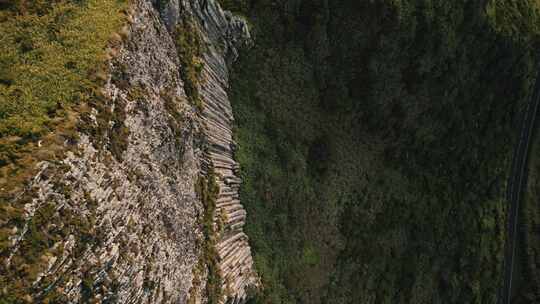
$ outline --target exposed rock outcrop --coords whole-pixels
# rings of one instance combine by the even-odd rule
[[[222,13],[214,1],[207,1],[206,9],[194,6],[198,18],[201,22],[202,32],[206,34],[208,48],[204,55],[203,82],[200,89],[203,103],[203,109],[204,133],[208,141],[208,148],[205,154],[205,158],[208,164],[214,167],[217,174],[217,180],[220,190],[217,200],[216,222],[220,216],[224,218],[224,230],[221,234],[217,245],[220,261],[219,265],[221,270],[233,303],[240,302],[246,298],[247,287],[256,285],[256,277],[253,271],[253,263],[247,236],[243,233],[243,227],[245,223],[246,213],[239,200],[239,191],[241,180],[237,175],[239,166],[233,157],[235,144],[232,137],[233,117],[231,106],[225,90],[228,86],[228,80],[227,61],[233,61],[237,56],[236,44],[248,41],[249,33],[244,22],[228,13]],[[196,0],[193,4],[200,4]]]
[[[193,273],[201,254],[202,233],[199,220],[204,208],[195,191],[195,183],[198,177],[207,173],[210,166],[215,168],[217,182],[220,188],[217,204],[216,225],[225,218],[224,229],[218,236],[217,248],[226,297],[221,301],[238,303],[245,300],[247,287],[257,284],[247,237],[242,231],[246,214],[239,201],[238,192],[241,181],[237,175],[238,164],[233,160],[234,144],[231,133],[233,117],[226,91],[228,84],[228,63],[237,58],[237,46],[249,40],[249,34],[245,22],[220,8],[214,0],[166,1],[133,0],[124,42],[110,50],[110,74],[102,93],[102,101],[90,104],[80,117],[80,132],[76,144],[65,143],[73,146],[61,162],[40,162],[40,172],[18,198],[27,200],[23,229],[16,230],[13,236],[10,256],[4,263],[8,270],[25,259],[21,257],[34,237],[46,238],[47,244],[35,269],[36,277],[27,297],[38,302],[53,296],[67,302],[81,302],[92,300],[99,302],[116,301],[120,303],[171,303],[206,302],[205,294],[189,295],[194,279]],[[173,36],[178,21],[188,15],[195,20],[204,42],[202,81],[198,84],[202,103],[202,112],[189,102],[181,75],[183,67],[180,63]]]

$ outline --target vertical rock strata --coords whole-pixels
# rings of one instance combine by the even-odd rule
[[[256,285],[256,276],[253,270],[253,263],[247,236],[243,231],[246,216],[246,212],[240,202],[239,197],[239,191],[241,180],[238,176],[239,165],[234,159],[234,150],[235,144],[232,137],[233,117],[231,105],[226,92],[229,79],[227,63],[235,60],[238,53],[237,48],[239,44],[247,42],[250,36],[245,22],[241,19],[221,10],[215,1],[198,1],[194,0],[183,4],[191,8],[197,21],[206,46],[203,57],[204,66],[199,90],[201,97],[203,111],[202,116],[205,137],[208,145],[204,153],[203,166],[212,166],[215,170],[217,182],[220,189],[216,203],[215,223],[222,221],[223,230],[219,231],[217,249],[219,256],[219,265],[226,287],[225,294],[232,303],[239,303],[246,299],[247,287]]]
[[[219,266],[223,279],[224,303],[240,303],[245,301],[247,287],[257,284],[247,237],[242,230],[246,214],[239,200],[238,190],[241,182],[237,175],[238,164],[233,159],[234,143],[232,137],[233,116],[226,91],[228,84],[228,63],[236,58],[238,45],[247,41],[249,34],[244,21],[223,10],[212,0],[158,1],[132,0],[128,26],[121,35],[123,41],[108,50],[110,74],[102,91],[102,100],[88,105],[80,115],[80,126],[76,144],[65,142],[72,146],[61,161],[39,163],[40,171],[17,198],[26,204],[22,227],[14,228],[8,258],[3,262],[4,277],[23,269],[33,278],[26,286],[10,285],[13,290],[20,289],[24,297],[37,303],[53,299],[61,302],[174,303],[207,303],[203,292],[191,299],[190,291],[194,283],[194,270],[202,253],[200,243],[203,238],[200,222],[203,207],[195,191],[195,182],[210,166],[214,167],[220,190],[216,205],[215,226],[223,226],[216,237]],[[198,85],[202,104],[202,113],[188,101],[181,75],[182,70],[173,36],[176,23],[188,15],[195,20],[204,43],[202,78]]]

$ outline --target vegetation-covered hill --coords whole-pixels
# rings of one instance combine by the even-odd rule
[[[244,53],[236,66],[231,93],[237,123],[238,157],[243,169],[244,186],[242,200],[249,214],[246,230],[251,238],[257,267],[265,287],[255,299],[255,303],[494,303],[500,282],[504,240],[505,210],[504,193],[519,114],[530,93],[538,62],[538,10],[536,1],[442,1],[437,0],[379,1],[284,1],[255,0],[251,1],[223,1],[225,5],[248,16],[253,25],[256,46]]]

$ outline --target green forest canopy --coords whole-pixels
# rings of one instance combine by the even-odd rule
[[[537,67],[538,9],[536,1],[444,1],[440,0],[378,1],[232,1],[224,1],[224,5],[249,17],[256,45],[244,52],[236,65],[230,93],[237,122],[238,158],[241,164],[244,184],[241,196],[249,215],[246,230],[251,239],[257,268],[265,286],[254,301],[258,303],[494,303],[500,280],[503,255],[505,216],[504,192],[519,114],[529,95]]]

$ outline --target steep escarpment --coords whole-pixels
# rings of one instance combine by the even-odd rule
[[[251,253],[247,237],[242,230],[245,224],[246,212],[240,202],[238,192],[242,181],[238,176],[239,167],[233,157],[236,144],[233,139],[232,132],[234,120],[230,103],[226,92],[228,88],[229,78],[227,66],[237,58],[238,54],[237,48],[249,43],[249,34],[245,21],[228,13],[223,13],[219,8],[217,2],[209,1],[204,4],[195,0],[191,4],[195,15],[193,20],[199,22],[195,25],[200,29],[203,48],[201,52],[202,68],[198,76],[201,80],[197,84],[195,101],[202,110],[201,116],[204,136],[206,140],[203,159],[203,171],[208,174],[210,170],[219,190],[215,198],[215,208],[214,221],[217,225],[215,249],[218,255],[218,272],[222,274],[222,279],[225,286],[225,296],[229,298],[234,302],[240,302],[246,299],[248,287],[256,287],[257,279],[253,271]]]
[[[247,238],[242,231],[245,214],[237,194],[239,182],[231,156],[234,145],[231,136],[232,114],[225,89],[228,85],[228,63],[237,57],[236,47],[250,39],[246,24],[240,19],[222,11],[214,1],[156,1],[135,0],[125,4],[123,24],[118,26],[102,49],[103,67],[97,65],[84,82],[92,84],[78,95],[76,86],[74,96],[85,96],[68,104],[60,95],[51,98],[61,111],[44,113],[61,122],[46,125],[48,129],[30,136],[2,133],[2,214],[1,264],[0,281],[4,287],[0,297],[7,302],[52,302],[187,303],[219,303],[228,300],[240,302],[246,298],[247,288],[257,285]],[[207,194],[200,191],[200,180],[215,181],[216,198],[210,225],[204,222],[208,213]],[[191,24],[189,30],[196,31],[200,45],[197,53],[186,52],[194,43],[178,44],[178,36],[188,35],[185,23]],[[71,13],[90,7],[98,11],[103,8],[93,2],[72,4],[65,1]],[[40,14],[17,2],[8,8],[25,17]],[[26,85],[21,81],[9,79],[1,83],[8,89]],[[12,63],[3,61],[3,72],[12,70]],[[76,45],[65,44],[66,51],[75,51]],[[71,62],[68,67],[88,63]],[[5,110],[3,115],[17,118]],[[68,19],[73,15],[67,14],[62,17]]]

